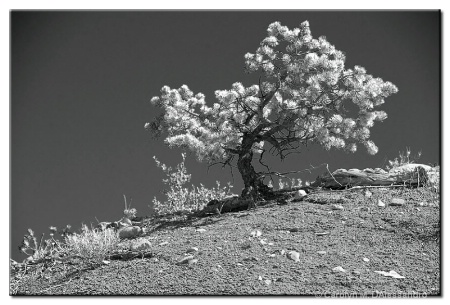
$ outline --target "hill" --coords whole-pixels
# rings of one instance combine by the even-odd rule
[[[372,188],[370,197],[365,190],[321,191],[312,192],[302,201],[279,202],[272,201],[255,209],[206,217],[190,216],[145,219],[146,234],[138,238],[150,241],[151,247],[141,255],[116,256],[97,266],[87,266],[80,262],[47,262],[28,266],[28,271],[18,267],[12,269],[10,280],[10,294],[15,295],[312,295],[403,296],[407,294],[420,296],[441,295],[440,252],[440,196],[430,188],[401,188]],[[405,200],[403,205],[389,205],[393,198]],[[132,240],[121,241],[119,248],[126,249]],[[389,276],[391,270],[396,272],[401,278]],[[385,203],[385,207],[378,206],[379,200]],[[181,260],[191,255],[190,260]]]

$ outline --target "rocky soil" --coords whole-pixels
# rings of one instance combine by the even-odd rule
[[[441,294],[441,275],[440,200],[439,195],[428,188],[374,188],[369,190],[319,191],[311,193],[302,200],[282,203],[274,201],[256,209],[205,217],[176,216],[163,219],[147,219],[145,233],[139,238],[150,242],[150,248],[120,256],[113,256],[96,266],[87,266],[81,262],[50,262],[12,270],[10,277],[10,293],[14,295],[296,295],[323,296],[327,295],[392,296],[412,295],[429,296]],[[120,247],[127,249],[134,240],[125,240]]]

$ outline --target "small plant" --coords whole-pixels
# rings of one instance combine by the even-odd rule
[[[162,181],[169,187],[163,191],[166,199],[163,203],[155,198],[153,200],[153,206],[158,215],[162,215],[176,213],[188,213],[200,210],[204,208],[208,202],[214,199],[220,200],[228,196],[232,187],[229,182],[226,187],[221,187],[220,182],[216,180],[216,187],[211,189],[206,188],[202,183],[199,187],[192,185],[190,189],[183,186],[191,180],[191,174],[188,174],[185,164],[185,153],[182,153],[182,162],[177,165],[176,168],[169,167],[162,163],[155,157],[154,157],[157,167],[161,168],[165,174],[167,178]]]
[[[399,152],[399,158],[395,158],[395,159],[391,161],[391,160],[388,161],[389,165],[385,166],[388,171],[404,165],[415,163],[421,156],[421,151],[418,152],[415,156],[411,156],[411,152],[410,148],[406,147],[406,151],[405,153],[401,152]]]
[[[50,227],[50,234],[51,238],[44,240],[44,232],[41,236],[40,240],[38,242],[32,229],[28,229],[28,234],[24,235],[24,238],[21,245],[19,247],[20,251],[28,256],[28,260],[34,262],[39,262],[46,258],[52,258],[62,250],[60,242],[54,239],[54,233],[56,233],[56,227]]]
[[[100,263],[115,250],[120,240],[116,233],[113,229],[107,229],[103,231],[99,231],[88,227],[87,225],[83,225],[79,234],[74,234],[66,236],[64,240],[64,251],[67,256],[79,258],[84,262],[91,264],[95,264]]]
[[[135,218],[137,212],[135,208],[131,208],[132,198],[129,205],[127,205],[126,195],[122,195],[124,196],[124,201],[125,207],[124,212],[123,212],[125,217],[131,220]]]

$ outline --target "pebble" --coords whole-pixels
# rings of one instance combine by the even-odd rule
[[[190,266],[194,264],[198,263],[198,259],[192,259],[188,260],[188,265],[190,265]]]
[[[365,262],[369,262],[370,260],[367,258],[363,258],[364,263]]]
[[[338,266],[334,268],[331,270],[334,272],[345,272],[347,271],[340,266]]]
[[[188,261],[192,260],[195,258],[191,255],[187,256],[183,258],[179,261],[178,260],[178,264],[181,264],[188,263]]]
[[[398,198],[393,198],[391,201],[390,205],[393,206],[401,206],[405,204],[405,200]]]
[[[294,198],[295,200],[299,200],[306,196],[307,195],[305,191],[303,190],[298,190],[295,194]]]
[[[159,246],[163,246],[169,244],[166,240],[165,242],[160,243]]]
[[[356,275],[360,275],[362,273],[360,271],[354,270],[351,272]]]
[[[257,230],[253,231],[249,234],[253,237],[258,237],[262,235],[261,231]]]
[[[151,248],[151,242],[145,239],[141,239],[139,240],[133,241],[133,242],[130,247],[132,251],[136,251],[145,250]]]
[[[202,228],[198,229],[195,231],[202,233],[206,231],[206,229]]]
[[[198,248],[196,247],[193,247],[189,248],[187,251],[186,249],[186,253],[191,253],[198,252]]]
[[[344,210],[344,207],[341,205],[333,204],[332,207],[333,210]]]
[[[268,279],[264,281],[266,285],[270,285],[272,281]]]
[[[364,195],[366,198],[370,198],[372,195],[372,193],[368,190],[366,190],[364,194]]]
[[[378,205],[377,203],[378,207],[385,207],[385,203],[383,201],[379,200],[378,201]]]
[[[328,252],[324,251],[317,251],[317,253],[321,255],[324,255]]]
[[[299,262],[300,260],[300,254],[298,252],[294,251],[290,251],[288,254],[290,259],[294,260],[295,262]]]

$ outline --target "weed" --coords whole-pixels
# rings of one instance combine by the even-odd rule
[[[188,174],[185,164],[185,154],[182,152],[182,162],[177,165],[175,169],[167,166],[154,157],[157,167],[161,168],[167,177],[167,178],[162,181],[169,187],[162,192],[166,196],[166,200],[163,203],[155,198],[153,200],[153,206],[158,215],[163,215],[177,213],[188,213],[198,211],[204,208],[208,202],[214,199],[220,200],[230,195],[230,191],[232,187],[229,182],[226,187],[221,187],[220,182],[216,180],[216,187],[211,189],[206,188],[202,183],[199,187],[192,185],[190,189],[183,186],[191,180],[191,174]]]

